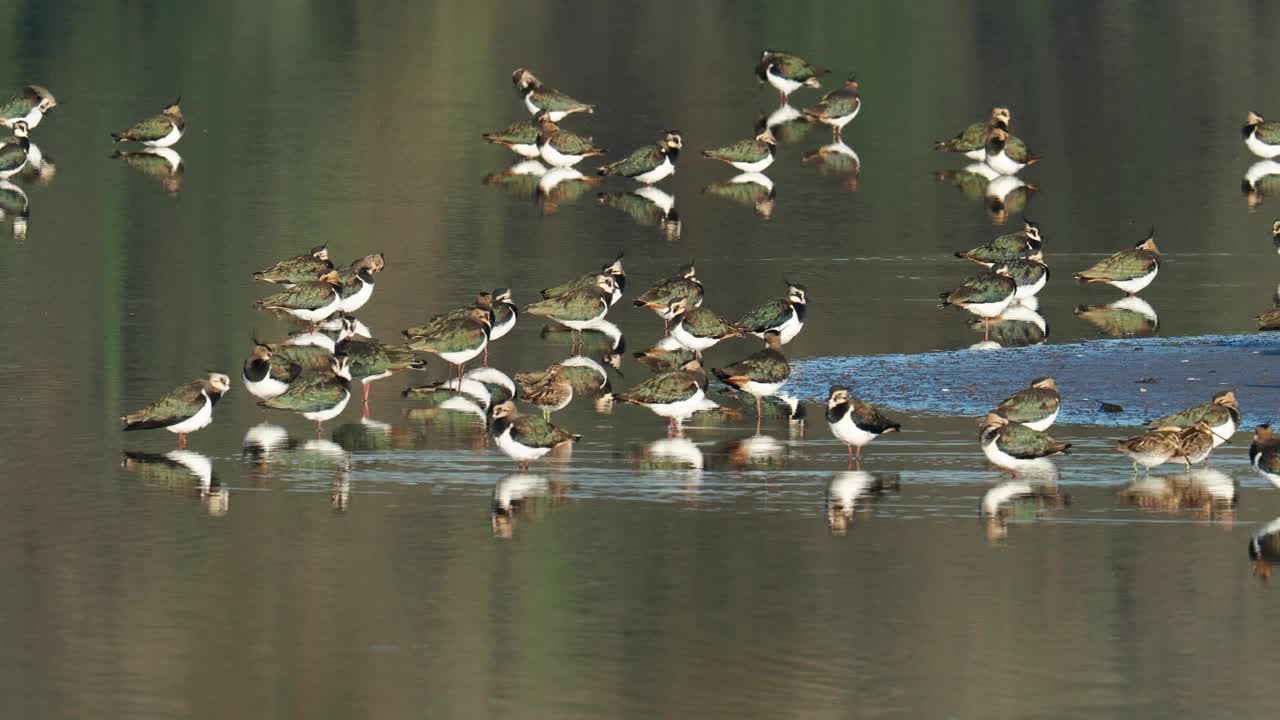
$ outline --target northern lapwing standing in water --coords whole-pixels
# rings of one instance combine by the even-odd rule
[[[756,76],[761,83],[766,82],[779,91],[781,104],[786,104],[789,94],[802,87],[820,88],[819,77],[829,72],[828,69],[818,67],[791,53],[766,49],[762,53],[755,69]]]
[[[491,319],[490,343],[502,338],[512,330],[518,321],[519,313],[518,307],[514,304],[512,292],[509,288],[497,288],[491,294],[491,303],[490,307]],[[486,346],[483,361],[484,366],[488,367],[488,347]]]
[[[1037,163],[1041,158],[1033,154],[1021,139],[1014,136],[1003,129],[995,128],[990,133],[986,142],[984,160],[985,164],[1002,175],[1014,175],[1025,167]]]
[[[324,274],[334,270],[334,264],[330,261],[327,245],[323,244],[312,248],[309,253],[284,259],[261,271],[253,273],[253,279],[277,284],[288,285],[314,280]]]
[[[415,352],[427,352],[435,354],[458,370],[458,377],[462,377],[466,363],[482,353],[488,345],[492,319],[490,311],[482,307],[473,307],[465,315],[445,317],[423,329],[421,334],[410,337],[408,347]]]
[[[25,121],[19,120],[12,124],[13,136],[0,142],[0,180],[6,179],[22,171],[28,163],[31,145],[28,135],[28,126]]]
[[[350,386],[352,377],[349,358],[341,353],[331,356],[329,370],[310,373],[292,384],[285,392],[270,399],[260,401],[259,405],[269,408],[287,410],[299,413],[306,419],[316,421],[318,433],[322,428],[323,422],[337,417],[346,407],[351,396]]]
[[[670,305],[674,323],[670,330],[671,337],[682,345],[698,354],[725,339],[746,336],[744,330],[710,310],[702,307],[690,307],[688,298],[676,298]]]
[[[369,415],[369,403],[370,383],[392,376],[396,372],[407,369],[422,370],[426,368],[425,361],[415,356],[414,352],[407,347],[389,346],[374,339],[352,336],[342,340],[336,345],[335,354],[347,355],[349,362],[350,381],[360,381],[363,387],[363,406],[362,413],[365,418]]]
[[[491,433],[499,449],[518,464],[519,469],[527,469],[531,461],[540,458],[558,446],[579,441],[582,436],[570,433],[552,424],[544,418],[519,415],[514,403],[507,401],[494,406],[491,412],[492,419]]]
[[[847,387],[834,385],[830,390],[827,403],[826,418],[832,434],[847,445],[850,465],[856,460],[860,460],[862,448],[882,434],[901,431],[900,424],[889,419],[877,406],[860,400],[851,396]]]
[[[48,89],[38,85],[27,85],[20,90],[12,97],[0,105],[0,125],[6,125],[11,126],[18,121],[25,121],[29,130],[33,129],[39,125],[45,113],[58,105],[57,101]]]
[[[595,286],[597,282],[597,276],[602,273],[610,275],[614,280],[614,290],[610,299],[610,305],[616,304],[621,297],[626,284],[626,275],[623,265],[623,253],[620,251],[613,262],[602,267],[600,272],[589,272],[554,287],[543,289],[540,294],[545,299],[551,299],[576,289]]]
[[[576,288],[558,296],[533,303],[525,307],[525,312],[530,315],[545,317],[567,327],[577,335],[577,342],[580,347],[582,331],[590,329],[604,320],[611,305],[615,284],[612,276],[606,273],[600,273],[595,276],[595,283],[591,286]]]
[[[599,175],[628,177],[647,185],[655,183],[675,173],[679,152],[683,146],[682,136],[677,130],[666,131],[664,138],[657,143],[638,149],[622,160],[602,166],[597,171]]]
[[[1248,112],[1246,123],[1242,128],[1242,134],[1246,147],[1256,155],[1263,158],[1270,159],[1280,156],[1280,122],[1266,122],[1263,117],[1253,112]]]
[[[951,291],[940,294],[940,308],[950,305],[960,307],[982,319],[984,323],[984,341],[989,339],[989,321],[1000,315],[1015,298],[1017,287],[1015,282],[1009,275],[1008,268],[1003,264],[998,264],[993,267],[992,271],[984,275],[969,278],[959,287]]]
[[[1206,422],[1214,436],[1214,447],[1228,441],[1238,428],[1241,420],[1241,413],[1234,391],[1227,390],[1216,393],[1210,401],[1196,405],[1176,413],[1147,422],[1150,428],[1170,427],[1187,428],[1201,421]]]
[[[859,83],[852,75],[842,86],[826,94],[819,102],[803,111],[806,116],[831,127],[833,143],[841,139],[843,127],[857,116],[861,107],[859,92]]]
[[[552,413],[565,407],[572,401],[574,393],[573,385],[562,364],[556,363],[541,371],[526,373],[517,373],[514,378],[520,389],[519,398],[539,408],[542,412],[544,418],[549,418]]]
[[[979,161],[984,161],[986,154],[986,142],[992,130],[998,128],[1008,131],[1011,117],[1009,109],[1004,107],[992,107],[990,118],[986,121],[973,123],[949,140],[934,142],[934,149],[939,151],[959,153],[968,158]]]
[[[585,158],[604,155],[606,151],[602,148],[595,146],[591,140],[560,128],[545,112],[536,116],[540,126],[540,134],[536,141],[542,159],[553,167],[570,168]]]
[[[966,259],[988,268],[997,263],[1027,257],[1042,250],[1043,240],[1039,224],[1024,217],[1024,227],[1022,231],[1000,236],[988,244],[965,251],[959,251],[955,253],[956,258]]]
[[[168,147],[174,145],[182,136],[185,130],[185,119],[181,110],[179,99],[167,106],[158,114],[143,120],[123,131],[112,133],[115,142],[128,141],[138,142],[151,147]]]
[[[1150,430],[1140,435],[1117,441],[1116,449],[1132,459],[1135,475],[1140,464],[1148,474],[1151,468],[1170,462],[1180,451],[1180,435],[1182,428],[1174,427],[1163,427]]]
[[[339,274],[335,271],[330,271],[316,279],[294,284],[272,295],[257,301],[254,305],[260,309],[280,310],[314,325],[336,313],[341,305],[340,285]]]
[[[252,395],[262,400],[268,400],[281,394],[304,373],[303,366],[284,355],[277,356],[270,345],[256,343],[254,349],[243,365],[242,377],[246,390]]]
[[[980,423],[981,427],[979,438],[983,453],[991,463],[1016,475],[1020,471],[1046,467],[1050,456],[1067,453],[1072,444],[1060,442],[1047,434],[1020,423],[1013,422],[997,413],[988,413]]]
[[[1042,290],[1049,277],[1049,270],[1043,259],[1043,252],[1038,250],[1024,258],[1019,258],[1003,262],[1016,286],[1015,301],[1032,298]]]
[[[1043,432],[1054,423],[1059,413],[1060,405],[1060,396],[1055,380],[1051,377],[1041,377],[1032,381],[1029,387],[1017,391],[997,405],[991,412],[1012,422],[1022,424],[1037,431]]]
[[[702,151],[702,155],[707,158],[724,162],[745,173],[760,173],[774,162],[776,151],[776,139],[771,131],[767,128],[752,139],[740,141],[731,145]]]
[[[700,362],[695,358],[676,370],[661,373],[645,380],[617,396],[618,401],[642,406],[669,421],[669,430],[672,435],[678,434],[681,423],[696,412],[718,407],[706,397],[707,376]]]
[[[804,324],[807,312],[807,289],[802,285],[787,281],[787,297],[766,302],[752,309],[734,323],[756,337],[764,338],[769,331],[779,332],[781,344],[789,343],[800,331]]]
[[[523,68],[518,68],[513,73],[512,79],[517,91],[522,97],[526,107],[533,116],[543,112],[547,113],[552,122],[559,122],[569,115],[577,112],[594,113],[594,105],[582,102],[551,88],[545,87],[533,73]]]
[[[1149,285],[1155,278],[1159,270],[1160,262],[1160,255],[1154,239],[1154,226],[1149,231],[1147,238],[1133,248],[1121,251],[1074,275],[1077,281],[1087,283],[1105,283],[1117,288],[1132,296]]]
[[[352,314],[365,305],[372,295],[375,287],[373,274],[380,272],[385,268],[385,256],[381,253],[375,253],[361,258],[353,262],[350,267],[339,272],[341,302],[338,310],[345,314]]]
[[[650,309],[664,319],[664,333],[669,333],[670,329],[669,324],[676,314],[672,306],[677,299],[687,300],[687,306],[696,307],[701,305],[703,298],[703,284],[697,279],[695,266],[692,261],[688,265],[682,266],[675,275],[660,282],[632,301],[634,306]]]
[[[208,426],[212,420],[213,407],[230,388],[230,379],[226,374],[210,373],[206,378],[193,381],[177,388],[143,408],[122,418],[125,431],[156,429],[162,428],[177,434],[179,447],[186,448],[186,435]]]
[[[535,121],[518,121],[503,130],[482,134],[483,139],[490,143],[503,146],[522,157],[529,158],[539,158],[541,154],[537,144],[538,137],[541,133],[541,125]]]
[[[1270,424],[1259,424],[1255,429],[1252,442],[1248,451],[1248,455],[1251,466],[1275,485],[1280,486],[1280,437],[1275,436]]]
[[[473,310],[480,309],[489,314],[491,326],[493,319],[493,306],[492,293],[486,291],[477,294],[474,301],[471,305],[453,309],[434,316],[421,325],[413,326],[402,331],[402,335],[408,339],[425,336],[431,333],[444,322],[450,322],[470,316]]]
[[[734,389],[750,394],[755,398],[757,414],[757,433],[761,430],[762,398],[776,395],[785,384],[791,373],[790,365],[781,351],[782,342],[779,332],[775,330],[770,330],[765,333],[765,348],[741,360],[721,368],[713,368],[712,371],[715,376]]]

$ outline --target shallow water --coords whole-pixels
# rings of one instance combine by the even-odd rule
[[[1,698],[13,717],[318,717],[895,716],[1255,716],[1269,706],[1270,590],[1245,553],[1253,529],[1280,516],[1280,494],[1246,465],[1243,431],[1191,477],[1172,467],[1135,486],[1129,463],[1109,446],[1144,419],[1235,387],[1249,426],[1275,417],[1274,340],[1251,332],[1279,282],[1265,181],[1245,195],[1240,181],[1255,163],[1237,132],[1246,110],[1275,114],[1263,92],[1279,78],[1262,62],[1279,26],[1272,7],[953,3],[924,13],[880,4],[740,7],[736,4],[577,6],[546,2],[333,10],[306,6],[91,8],[21,1],[0,8],[13,37],[0,53],[0,89],[40,81],[61,103],[32,134],[57,173],[15,180],[30,202],[26,234],[0,220],[1,386],[8,402],[0,433],[9,493],[0,510]],[[646,409],[577,402],[554,417],[585,440],[522,475],[490,446],[477,417],[432,413],[398,395],[406,385],[445,377],[442,365],[375,384],[369,423],[354,404],[318,436],[308,421],[255,407],[237,378],[254,336],[280,340],[293,326],[251,308],[269,290],[248,273],[325,241],[339,263],[380,250],[389,263],[361,317],[383,340],[490,287],[511,285],[518,301],[626,251],[629,297],[694,258],[711,308],[731,316],[782,292],[784,276],[809,286],[810,322],[787,350],[810,415],[800,424],[771,412],[757,436],[752,409],[693,419],[678,440]],[[1014,130],[1046,159],[1021,175],[1037,187],[1024,210],[1043,224],[1052,276],[1034,320],[995,330],[998,343],[1033,347],[970,352],[983,330],[936,300],[977,268],[950,256],[1018,226],[937,177],[965,166],[928,148],[996,104],[1012,106]],[[687,142],[676,176],[660,184],[678,209],[679,231],[628,196],[630,183],[568,184],[539,195],[536,179],[505,173],[515,158],[477,137],[525,117],[508,77],[520,64],[601,110],[564,123],[620,155],[677,127]],[[865,110],[843,133],[860,163],[802,161],[830,139],[825,128],[786,127],[769,194],[723,185],[734,173],[697,153],[747,136],[777,102],[749,73],[762,46],[787,47],[861,80]],[[973,417],[1034,376],[1053,373],[1064,386],[1064,414],[1052,434],[1075,445],[1056,465],[1057,492],[1009,506],[1007,524],[983,519],[981,501],[1008,479],[982,460]],[[167,432],[120,434],[117,417],[210,368],[230,373],[236,385],[183,456]],[[1137,312],[1092,323],[1119,293],[1070,283],[1070,273],[1140,239],[1152,223],[1166,262]],[[191,130],[178,146],[184,172],[149,174],[112,158],[108,135],[181,94]],[[835,380],[887,406],[905,431],[875,442],[854,475],[815,402]],[[568,338],[526,318],[492,349],[492,364],[513,373],[569,356]],[[660,337],[659,319],[622,303],[612,312],[630,353]],[[716,366],[752,353],[755,344],[732,340],[706,353]],[[627,356],[611,384],[624,389],[649,374]],[[587,352],[599,356],[614,344],[588,337]],[[1099,414],[1097,401],[1121,404],[1123,414]]]

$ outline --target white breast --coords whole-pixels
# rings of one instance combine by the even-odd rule
[[[550,142],[546,142],[541,146],[540,151],[543,160],[552,165],[558,167],[569,167],[575,165],[584,158],[580,155],[570,155],[564,154],[554,148]]]
[[[288,384],[274,378],[268,373],[264,378],[258,381],[250,381],[242,376],[246,390],[254,396],[264,400],[268,400],[281,394],[288,389]]]
[[[175,125],[172,125],[169,133],[165,136],[157,140],[149,141],[144,141],[142,144],[153,147],[168,147],[174,144],[181,138],[183,131]]]
[[[731,165],[744,173],[758,173],[769,167],[774,161],[774,154],[770,154],[758,161],[752,162],[730,162]]]
[[[1144,276],[1130,280],[1113,281],[1109,281],[1109,284],[1127,293],[1136,293],[1148,286],[1155,278],[1158,272],[1159,267],[1157,265],[1152,268],[1151,272]]]
[[[208,426],[212,420],[212,411],[213,403],[206,392],[202,390],[201,394],[204,398],[204,405],[192,416],[176,424],[166,427],[170,432],[182,434],[190,433]]]
[[[329,420],[339,415],[345,408],[351,395],[348,389],[340,401],[335,405],[329,409],[312,412],[302,412],[303,417],[310,420],[322,422]]]
[[[1276,145],[1270,145],[1257,138],[1256,127],[1245,140],[1246,147],[1257,156],[1269,159],[1280,155],[1280,144]]]
[[[525,446],[515,441],[511,436],[512,426],[508,425],[501,435],[495,436],[495,443],[502,452],[518,462],[526,462],[540,458],[549,452],[551,448]]]
[[[850,413],[846,412],[842,418],[835,423],[828,422],[830,430],[837,439],[855,447],[863,447],[878,436],[861,429],[855,424]]]
[[[657,168],[634,176],[634,179],[641,183],[648,184],[655,183],[675,173],[675,168],[669,157],[664,156],[663,161]]]
[[[361,288],[355,293],[341,300],[340,306],[340,310],[347,313],[353,313],[362,307],[370,298],[374,290],[375,284],[366,281],[362,278],[356,277],[361,283]]]

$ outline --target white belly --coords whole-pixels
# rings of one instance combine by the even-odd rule
[[[755,397],[769,397],[774,395],[785,385],[785,381],[773,383],[764,383],[753,381],[749,381],[737,387],[741,390]]]
[[[1015,299],[1022,300],[1020,299],[1029,298],[1034,296],[1043,289],[1047,281],[1047,273],[1041,275],[1037,281],[1030,285],[1018,285],[1015,294]]]
[[[986,152],[984,147],[979,149],[973,150],[963,153],[964,157],[981,162],[981,161],[985,160]]]
[[[488,341],[486,337],[477,348],[453,352],[443,352],[437,353],[442,359],[454,365],[461,365],[469,361],[477,356],[487,347]]]
[[[39,126],[44,114],[38,104],[30,110],[25,117],[21,118],[23,120],[27,123],[29,130]]]
[[[361,382],[364,386],[375,381],[389,377],[393,374],[393,371],[387,370],[382,373],[368,376],[361,378]]]
[[[684,347],[695,352],[700,352],[710,348],[719,342],[719,338],[709,337],[695,337],[686,330],[682,321],[671,330],[671,336]]]
[[[1013,471],[1025,470],[1035,468],[1045,468],[1052,463],[1046,458],[1036,458],[1030,459],[1016,458],[1000,450],[997,442],[994,440],[982,445],[983,453],[991,463],[1002,468]]]
[[[862,429],[854,423],[850,414],[846,413],[837,423],[828,423],[831,431],[836,438],[849,445],[860,448],[866,445],[878,436]]]
[[[335,405],[329,409],[312,412],[302,412],[303,417],[314,421],[323,422],[331,419],[339,415],[345,408],[350,398],[350,392],[346,391],[340,401]]]
[[[24,157],[22,164],[18,165],[17,167],[10,170],[0,171],[0,179],[6,179],[22,171],[28,163],[28,157]],[[4,147],[1,144],[0,147]]]
[[[1003,150],[994,156],[988,154],[985,158],[986,164],[999,173],[1003,175],[1013,175],[1023,168],[1026,164],[1016,162],[1010,159]]]
[[[490,333],[489,340],[492,341],[499,339],[509,333],[516,323],[517,317],[513,312],[510,317],[505,321],[492,327]]]
[[[523,463],[540,458],[549,452],[551,448],[539,447],[530,447],[522,445],[513,440],[511,436],[511,426],[508,426],[501,435],[495,437],[495,443],[502,452],[515,461]]]
[[[758,173],[769,167],[774,162],[774,155],[771,154],[760,160],[753,162],[730,162],[729,164],[744,173]]]
[[[144,141],[142,144],[153,147],[168,147],[173,145],[181,138],[183,131],[174,124],[167,135],[157,140],[149,141]]]
[[[1270,145],[1262,141],[1256,137],[1257,132],[1255,128],[1245,140],[1246,147],[1257,156],[1270,159],[1280,155],[1280,145]]]
[[[987,318],[994,318],[1000,316],[1013,300],[1015,293],[1002,301],[987,303],[975,303],[964,306],[967,311],[980,317]]]
[[[645,406],[659,416],[681,420],[690,416],[695,412],[707,408],[707,402],[703,388],[698,388],[695,393],[686,399],[671,403],[651,404]],[[713,403],[710,407],[716,407]]]
[[[202,392],[205,398],[204,404],[198,412],[191,417],[176,424],[166,427],[168,431],[181,434],[190,433],[208,426],[212,420],[212,412],[213,404],[206,393]]]
[[[774,69],[771,65],[766,71],[767,82],[784,95],[788,95],[795,90],[803,86],[803,83],[785,78],[775,73]]]
[[[556,167],[570,167],[576,164],[582,160],[584,156],[580,155],[570,155],[562,153],[555,149],[550,142],[542,144],[540,149],[540,153],[543,160]]]
[[[1026,426],[1038,431],[1043,432],[1055,422],[1060,410],[1055,409],[1050,415],[1043,419],[1032,422],[1022,423]]]
[[[529,158],[536,158],[540,157],[540,151],[536,144],[532,143],[524,144],[512,144],[508,146],[515,153],[522,157]]]
[[[861,103],[859,102],[854,111],[848,115],[831,118],[821,118],[821,122],[825,124],[836,128],[841,129],[855,118],[861,110]]]
[[[361,288],[355,293],[341,300],[339,309],[343,312],[349,313],[353,313],[365,305],[370,298],[374,290],[375,284],[364,281],[363,278],[358,278],[361,283]]]
[[[1006,482],[995,486],[984,494],[981,501],[982,514],[989,517],[997,516],[1001,511],[1002,506],[1011,500],[1032,495],[1033,489],[1028,483],[1018,482]]]
[[[675,165],[671,163],[670,158],[664,156],[663,162],[657,168],[635,176],[634,179],[639,182],[646,184],[650,184],[655,183],[675,173]]]
[[[1110,281],[1109,284],[1123,291],[1131,294],[1136,293],[1149,285],[1155,278],[1158,272],[1158,265],[1156,265],[1149,274],[1132,280],[1114,281]]]
[[[262,380],[256,381],[250,381],[242,376],[242,380],[247,391],[254,396],[264,400],[268,400],[281,394],[288,389],[288,384],[274,378],[268,373]]]
[[[779,332],[781,344],[787,344],[799,333],[802,328],[804,323],[800,321],[798,313],[793,308],[785,321],[780,325],[772,329]],[[752,334],[760,338],[764,338],[769,329],[763,332],[753,332]]]
[[[608,306],[604,305],[599,313],[596,317],[589,320],[582,321],[576,320],[563,320],[550,318],[570,329],[579,331],[591,329],[598,323],[603,321],[608,311]]]
[[[1226,422],[1211,428],[1214,434],[1212,447],[1215,448],[1227,441],[1233,436],[1237,428],[1236,423],[1232,420],[1228,419]]]
[[[332,301],[328,304],[318,309],[286,309],[286,311],[298,318],[310,322],[318,322],[327,318],[339,309],[342,300],[335,291]]]
[[[1173,453],[1170,451],[1139,453],[1135,453],[1124,451],[1125,455],[1135,462],[1147,468],[1155,467],[1163,464],[1169,461],[1172,457]]]

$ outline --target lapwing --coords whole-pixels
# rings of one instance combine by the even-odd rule
[[[374,339],[353,336],[340,341],[335,348],[335,354],[347,356],[351,381],[360,381],[363,387],[363,404],[362,413],[365,418],[369,415],[369,403],[370,383],[389,377],[401,370],[422,370],[426,368],[426,362],[418,357],[406,346],[390,346]]]
[[[339,272],[341,302],[338,310],[345,314],[352,314],[365,305],[372,295],[375,287],[373,274],[380,272],[385,268],[385,256],[381,253],[374,253],[356,260],[349,267]]]
[[[465,315],[444,318],[437,323],[426,328],[422,334],[409,338],[408,348],[416,352],[427,352],[435,354],[458,370],[458,376],[462,377],[466,363],[482,353],[488,345],[492,319],[489,309],[474,307]]]
[[[1040,292],[1046,284],[1049,277],[1049,270],[1043,259],[1043,251],[1037,250],[1027,257],[1010,260],[1003,263],[1011,278],[1015,281],[1016,289],[1015,300],[1019,301],[1032,298]]]
[[[602,273],[610,275],[613,279],[615,288],[610,298],[610,305],[616,304],[621,297],[626,285],[626,275],[623,265],[623,252],[619,252],[613,262],[602,267],[599,272],[589,272],[555,286],[540,291],[541,297],[545,299],[554,298],[576,289],[587,287],[594,287],[597,283],[597,276]]]
[[[536,143],[541,132],[541,127],[539,123],[532,121],[519,121],[502,130],[483,134],[483,139],[490,143],[500,145],[509,149],[524,158],[538,158],[542,155]]]
[[[769,331],[779,332],[781,344],[787,344],[799,333],[804,324],[807,312],[807,289],[802,285],[787,281],[787,297],[766,302],[750,310],[734,323],[756,337],[764,338]]]
[[[558,446],[579,441],[582,436],[567,432],[541,417],[519,415],[513,402],[507,401],[494,406],[491,412],[491,433],[499,449],[517,463],[518,468],[527,469],[531,461],[542,457]]]
[[[544,418],[549,418],[552,413],[564,408],[572,401],[574,394],[573,385],[561,364],[555,363],[544,370],[527,373],[517,373],[514,378],[520,389],[519,399],[538,407],[542,412]]]
[[[1280,487],[1280,437],[1275,436],[1270,424],[1259,424],[1255,429],[1252,442],[1248,451],[1248,455],[1251,466],[1275,485]]]
[[[674,323],[670,330],[671,336],[682,345],[698,354],[715,345],[722,340],[737,337],[742,337],[746,334],[743,330],[709,309],[701,307],[690,307],[688,298],[676,298],[670,305]]]
[[[1159,270],[1160,262],[1160,255],[1154,239],[1154,226],[1149,231],[1147,238],[1133,248],[1121,251],[1074,275],[1077,281],[1085,283],[1103,283],[1111,285],[1131,296],[1148,286],[1155,278]]]
[[[256,301],[255,306],[260,309],[269,309],[282,311],[314,325],[338,311],[341,305],[340,285],[339,274],[335,271],[330,271],[314,280],[296,283],[270,296]]]
[[[497,288],[490,293],[491,303],[490,307],[491,317],[491,323],[490,342],[496,341],[509,333],[517,323],[519,315],[519,309],[513,301],[512,291],[508,288]],[[487,348],[485,365],[487,365]]]
[[[243,365],[242,378],[246,390],[253,396],[263,400],[271,399],[285,392],[291,383],[297,380],[303,373],[305,367],[283,354],[278,357],[270,345],[258,343]]]
[[[455,321],[470,316],[473,310],[480,309],[490,315],[490,324],[493,320],[493,304],[492,293],[485,291],[477,294],[473,303],[464,307],[458,308],[433,316],[423,324],[411,327],[402,331],[403,336],[410,339],[427,335],[435,331],[442,323]]]
[[[1038,431],[1043,432],[1054,423],[1059,413],[1060,405],[1060,396],[1055,380],[1051,377],[1041,377],[1032,381],[1029,387],[1016,391],[990,411],[1014,423],[1019,423]]]
[[[829,72],[828,69],[812,65],[802,58],[788,52],[765,49],[762,53],[755,69],[756,76],[762,82],[767,82],[779,91],[781,104],[786,104],[789,94],[802,87],[820,88],[819,77]]]
[[[143,120],[123,131],[112,133],[115,142],[128,141],[138,142],[151,147],[168,147],[178,142],[185,130],[185,119],[181,110],[179,99],[167,106],[158,114]]]
[[[45,113],[58,105],[57,101],[47,88],[37,85],[27,85],[21,89],[12,97],[0,105],[0,125],[7,125],[11,127],[15,123],[20,120],[26,123],[29,131],[39,125]]]
[[[960,307],[983,319],[987,331],[984,335],[984,340],[989,340],[989,324],[990,320],[1001,315],[1013,300],[1017,289],[1016,284],[1009,274],[1008,268],[1003,264],[998,264],[986,275],[968,278],[959,288],[940,294],[940,308],[950,305]]]
[[[949,140],[934,142],[934,149],[947,152],[959,153],[970,159],[984,161],[986,154],[986,141],[992,130],[998,128],[1008,131],[1011,117],[1009,109],[1004,107],[993,107],[989,119],[984,122],[973,123]]]
[[[767,128],[752,139],[740,141],[731,145],[702,151],[704,157],[726,163],[744,173],[760,173],[774,162],[776,150],[776,139],[771,131]]]
[[[666,372],[650,377],[617,396],[617,401],[643,406],[661,417],[668,418],[671,435],[678,434],[681,423],[696,412],[718,407],[706,397],[707,377],[700,362],[695,358],[676,370]]]
[[[598,323],[604,321],[610,307],[615,284],[612,275],[601,273],[596,276],[595,285],[575,289],[558,296],[530,304],[525,309],[526,314],[548,318],[568,328],[576,333],[580,345],[582,331],[591,329]]]
[[[647,185],[655,183],[675,173],[678,156],[683,146],[682,136],[679,131],[669,130],[660,142],[638,149],[622,160],[602,166],[597,171],[599,175],[628,177]]]
[[[1023,471],[1046,467],[1050,456],[1067,453],[1072,444],[1058,441],[1047,434],[1020,423],[1012,422],[999,414],[989,413],[981,420],[980,443],[984,454],[991,463],[1016,475],[1019,471]]]
[[[1247,114],[1246,123],[1241,130],[1246,147],[1257,156],[1268,159],[1280,156],[1280,122],[1268,122],[1261,116],[1251,111]]]
[[[518,68],[513,73],[512,79],[517,91],[522,97],[529,112],[533,115],[545,112],[553,122],[559,122],[570,114],[582,112],[594,113],[594,105],[585,103],[543,85],[528,69]]]
[[[841,137],[843,128],[857,116],[861,107],[859,92],[859,83],[852,75],[842,86],[826,94],[819,102],[803,111],[805,115],[832,128],[832,140],[836,143]]]
[[[322,430],[323,422],[337,417],[346,407],[351,397],[350,385],[352,379],[349,358],[341,353],[331,356],[329,370],[310,373],[290,385],[285,392],[272,398],[260,401],[259,405],[269,408],[293,411],[317,423],[317,431]]]
[[[570,168],[585,158],[604,155],[606,150],[594,145],[590,139],[562,129],[551,120],[545,112],[536,117],[540,125],[540,134],[536,141],[542,159],[551,166],[561,168]]]
[[[25,121],[19,120],[12,124],[13,136],[0,141],[0,180],[6,179],[22,171],[29,161],[29,152],[31,145],[28,135],[28,126]]]
[[[1029,256],[1042,249],[1043,241],[1039,223],[1024,217],[1024,226],[1022,231],[1000,236],[988,244],[965,251],[959,251],[955,253],[956,258],[966,259],[988,268],[995,264]]]
[[[775,330],[770,330],[765,333],[765,348],[741,360],[721,368],[712,368],[713,374],[722,381],[737,390],[748,393],[755,398],[757,414],[757,433],[760,428],[763,398],[776,395],[785,384],[791,373],[790,365],[781,351],[782,344],[780,333]]]
[[[1201,421],[1206,422],[1214,436],[1213,446],[1216,447],[1232,437],[1240,425],[1241,413],[1234,391],[1227,390],[1216,393],[1210,401],[1196,405],[1176,413],[1147,422],[1150,428],[1170,427],[1187,428]]]
[[[688,306],[696,307],[701,305],[703,298],[703,285],[697,278],[693,261],[680,268],[675,275],[660,282],[633,300],[633,306],[647,308],[658,314],[664,321],[664,333],[670,333],[669,322],[675,315],[672,305],[678,299],[686,300]]]
[[[1116,449],[1126,455],[1133,461],[1135,474],[1140,464],[1149,473],[1150,468],[1169,462],[1180,452],[1180,435],[1182,428],[1172,426],[1152,429],[1140,435],[1117,441]]]
[[[600,393],[611,393],[611,385],[608,372],[603,364],[589,357],[582,355],[567,358],[559,363],[572,386],[575,395],[594,395]]]
[[[290,285],[313,280],[335,269],[329,258],[327,244],[313,246],[309,253],[284,259],[261,271],[253,273],[253,279],[277,284]]]
[[[174,389],[159,399],[137,411],[121,418],[125,431],[156,429],[162,428],[177,434],[179,447],[186,448],[186,435],[209,425],[212,421],[213,407],[230,388],[230,380],[227,375],[219,373],[209,373],[206,378],[196,380]]]
[[[996,128],[991,131],[985,146],[985,156],[983,161],[990,167],[1002,175],[1013,175],[1028,166],[1037,163],[1041,158],[1030,151],[1022,140],[1002,129]]]
[[[847,387],[841,386],[831,386],[827,402],[826,418],[832,434],[847,445],[850,464],[860,459],[863,447],[881,435],[901,430],[900,424],[891,420],[875,405],[860,400],[851,396]]]

